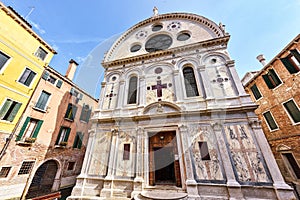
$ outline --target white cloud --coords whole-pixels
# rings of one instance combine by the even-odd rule
[[[87,58],[85,57],[77,56],[75,60],[76,62],[81,63]]]
[[[40,25],[30,20],[28,20],[31,25],[36,29],[37,29],[40,34],[44,34],[47,32],[45,30],[40,27]]]

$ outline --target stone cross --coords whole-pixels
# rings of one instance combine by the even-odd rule
[[[158,80],[157,83],[157,85],[153,85],[152,88],[152,90],[155,90],[156,88],[157,92],[157,97],[162,97],[162,90],[163,88],[167,88],[167,84],[161,84],[161,80]]]

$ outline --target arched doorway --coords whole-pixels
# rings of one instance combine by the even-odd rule
[[[49,160],[42,164],[37,170],[33,178],[30,186],[27,193],[26,198],[26,199],[40,196],[51,193],[54,181],[57,173],[58,167],[57,163],[53,160]]]

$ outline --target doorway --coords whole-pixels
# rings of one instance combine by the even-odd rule
[[[181,178],[178,158],[178,154],[176,138],[176,131],[169,131],[167,132],[149,133],[149,165],[150,163],[149,170],[150,168],[149,177],[149,184],[153,186],[156,185],[172,185],[181,186]]]

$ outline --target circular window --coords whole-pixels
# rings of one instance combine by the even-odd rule
[[[137,44],[135,45],[133,45],[130,50],[132,52],[136,52],[140,50],[141,49],[141,45]]]
[[[154,36],[147,41],[145,45],[145,47],[146,51],[151,52],[153,52],[166,49],[170,47],[172,43],[172,39],[169,35],[163,34],[158,35]]]
[[[161,67],[159,67],[155,69],[155,73],[158,74],[159,74],[163,71]]]
[[[152,32],[153,31],[155,32],[160,30],[164,27],[160,24],[156,24],[158,25],[154,25],[152,28]]]
[[[177,36],[177,40],[180,41],[185,41],[187,40],[192,36],[188,33],[181,33]]]

